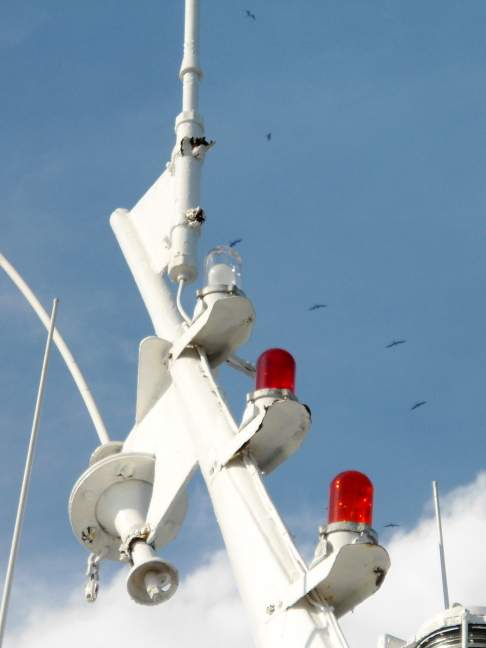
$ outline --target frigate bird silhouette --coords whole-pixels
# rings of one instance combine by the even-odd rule
[[[386,348],[390,348],[394,346],[402,344],[406,342],[406,340],[400,340],[396,341],[394,340],[391,344],[387,345]]]
[[[419,402],[417,403],[412,407],[409,409],[413,410],[422,406],[426,404],[428,402],[426,401],[422,401],[424,402]]]

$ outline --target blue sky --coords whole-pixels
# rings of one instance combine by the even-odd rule
[[[269,490],[304,551],[314,544],[318,525],[325,523],[329,481],[343,469],[364,471],[375,484],[375,527],[386,547],[385,523],[394,522],[410,531],[430,504],[432,479],[438,480],[442,493],[471,482],[484,466],[485,398],[485,222],[486,5],[478,1],[300,2],[219,2],[202,0],[201,54],[204,73],[200,96],[207,136],[218,143],[205,160],[202,204],[208,215],[200,245],[200,259],[210,247],[242,237],[243,287],[258,313],[254,334],[240,354],[253,362],[264,349],[278,345],[290,351],[297,360],[297,396],[312,409],[313,424],[303,449],[268,479]],[[58,326],[77,359],[98,402],[112,438],[124,440],[134,422],[138,342],[154,332],[107,220],[116,207],[131,208],[164,170],[174,144],[173,122],[181,107],[182,2],[8,2],[0,0],[0,28],[2,252],[24,277],[49,311],[53,297],[60,297]],[[39,583],[49,580],[56,592],[84,584],[85,554],[71,533],[66,510],[70,491],[98,441],[68,372],[55,354],[51,366],[19,565],[21,577],[34,569]],[[10,542],[46,334],[6,276],[0,276],[0,486],[3,490],[2,545]],[[165,552],[186,576],[222,545],[200,478],[191,485],[189,517],[179,538]],[[220,376],[238,418],[252,382],[225,369]],[[316,301],[328,304],[326,309],[307,311]],[[400,338],[407,343],[387,350],[385,345]],[[193,303],[190,287],[184,297],[188,311]],[[56,578],[51,575],[51,556],[56,555]],[[422,408],[409,410],[417,401],[428,401]]]

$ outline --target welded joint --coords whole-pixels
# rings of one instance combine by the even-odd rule
[[[146,542],[148,537],[154,532],[150,524],[146,524],[143,528],[139,530],[135,530],[134,532],[127,536],[125,542],[120,545],[119,552],[119,560],[127,563],[131,566],[133,566],[132,553],[132,547],[133,543],[137,540],[142,540]],[[153,544],[151,544],[152,548],[156,549]]]

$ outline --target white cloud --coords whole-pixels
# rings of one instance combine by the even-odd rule
[[[140,606],[133,603],[127,594],[125,581],[128,569],[119,574],[108,587],[102,583],[97,603],[89,605],[84,601],[81,588],[77,588],[63,608],[49,606],[49,601],[37,607],[15,634],[8,636],[7,647],[24,648],[49,648],[66,645],[72,648],[100,648],[109,645],[134,645],[153,644],[155,637],[160,645],[180,648],[196,645],[201,648],[231,645],[235,648],[247,648],[253,644],[225,552],[218,552],[208,564],[198,569],[181,583],[175,596],[169,602],[154,608]]]
[[[180,584],[178,592],[169,602],[153,609],[135,605],[127,596],[125,582],[128,570],[124,570],[107,585],[102,582],[98,601],[93,605],[85,604],[79,586],[62,608],[48,600],[34,609],[22,626],[8,636],[7,647],[28,648],[34,645],[38,648],[67,645],[71,648],[94,646],[141,644],[157,639],[161,645],[179,648],[195,645],[214,648],[224,647],[247,648],[253,644],[226,554],[219,550],[205,566],[197,569]],[[342,620],[342,627],[351,648],[376,648],[379,634],[388,633],[406,639],[414,635],[422,623],[442,609],[442,594],[435,521],[431,510],[410,532],[398,531],[387,545],[392,561],[392,567],[381,591]],[[471,605],[484,605],[484,576],[486,572],[486,556],[480,539],[486,534],[486,473],[482,473],[472,484],[455,490],[442,498],[444,536],[451,601]]]

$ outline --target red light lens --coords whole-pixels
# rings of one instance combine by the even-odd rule
[[[295,378],[296,366],[295,361],[291,354],[282,349],[276,348],[265,351],[258,359],[256,369],[256,379],[255,390],[266,389],[286,389],[294,393],[295,387]]]
[[[373,506],[373,498],[374,490],[371,482],[366,475],[357,471],[347,471],[341,473],[335,477],[330,486],[330,491],[328,517],[328,524],[339,522],[346,522],[365,523],[372,526]]]

